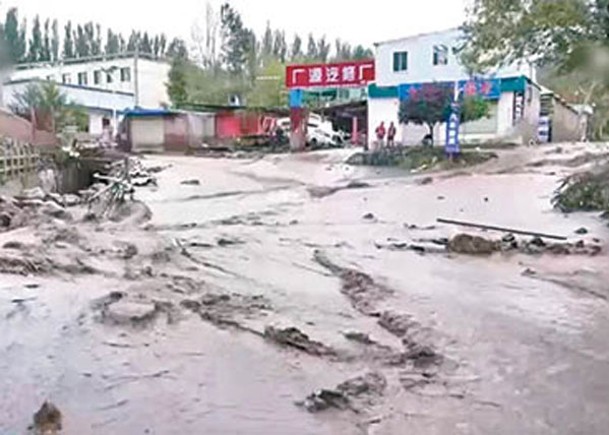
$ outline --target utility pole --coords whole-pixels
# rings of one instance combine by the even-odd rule
[[[134,64],[134,85],[135,103],[135,107],[139,107],[140,102],[139,97],[139,72],[138,68],[139,52],[139,47],[137,44],[135,49]]]

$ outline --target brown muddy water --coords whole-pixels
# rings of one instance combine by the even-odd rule
[[[544,149],[505,151],[499,160],[463,173],[431,174],[431,182],[397,172],[344,166],[344,151],[248,160],[212,160],[183,157],[147,157],[144,164],[170,166],[159,174],[159,187],[138,189],[137,197],[153,211],[150,222],[80,223],[78,209],[70,223],[47,222],[0,234],[0,246],[22,246],[20,251],[1,249],[1,254],[26,256],[50,267],[28,276],[0,274],[0,434],[25,434],[35,411],[48,399],[62,411],[64,434],[479,434],[604,434],[608,426],[609,374],[607,256],[497,254],[483,257],[384,248],[450,237],[463,229],[435,224],[438,216],[566,235],[572,241],[597,239],[606,247],[609,231],[593,214],[564,216],[551,209],[550,198],[561,176],[574,169],[559,164],[527,166],[531,161],[547,159]],[[585,237],[574,234],[580,226],[589,229]],[[501,238],[501,233],[474,233]]]

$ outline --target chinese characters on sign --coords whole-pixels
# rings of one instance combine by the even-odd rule
[[[291,88],[324,87],[356,86],[365,84],[375,80],[375,68],[373,59],[366,61],[358,61],[341,63],[306,65],[291,65],[286,67],[286,87]]]

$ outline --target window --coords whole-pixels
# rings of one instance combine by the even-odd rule
[[[130,82],[131,80],[131,70],[129,67],[125,67],[120,69],[120,74],[121,82]]]
[[[434,66],[443,65],[447,65],[448,63],[448,47],[444,45],[435,45],[433,48],[433,64]]]
[[[66,84],[70,84],[71,82],[71,75],[68,73],[64,73],[66,74],[62,74],[62,83]]]
[[[112,72],[107,72],[106,75],[106,82],[109,84],[113,83],[113,76]]]
[[[96,85],[100,85],[102,80],[102,72],[99,70],[97,70],[93,72],[94,78],[94,84]]]
[[[85,86],[88,84],[88,74],[85,72],[80,72],[77,77],[78,81],[78,85]]]
[[[393,57],[393,70],[394,72],[398,72],[407,71],[408,69],[408,52],[394,52]]]

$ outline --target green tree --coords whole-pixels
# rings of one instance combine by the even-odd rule
[[[273,42],[274,44],[273,33],[268,20],[267,25],[262,41],[262,55],[264,59],[270,58],[273,52]]]
[[[288,49],[287,43],[285,37],[285,32],[276,30],[274,35],[273,52],[273,57],[283,63],[286,61]]]
[[[74,41],[75,53],[76,57],[81,58],[88,57],[90,54],[90,48],[89,41],[87,37],[87,33],[85,32],[85,28],[81,25],[77,25],[76,31],[74,33]]]
[[[292,61],[296,61],[301,58],[303,57],[302,48],[302,41],[301,37],[297,34],[296,34],[293,41],[290,52],[291,59]]]
[[[602,25],[602,17],[605,12],[591,6],[589,0],[511,0],[507,1],[495,0],[475,0],[463,28],[465,38],[461,57],[466,66],[473,72],[483,72],[488,69],[522,60],[535,62],[539,64],[563,64],[581,43],[597,36]]]
[[[433,137],[434,127],[438,124],[446,121],[450,113],[450,109],[454,94],[452,88],[448,86],[443,86],[436,84],[425,84],[416,92],[410,94],[408,99],[402,101],[399,108],[398,118],[401,124],[413,123],[417,125],[423,125],[427,126],[429,130],[429,134]]]
[[[167,85],[167,91],[173,107],[179,108],[188,102],[187,83],[187,62],[185,59],[178,57],[174,57],[172,61],[171,68],[168,77],[169,77],[169,81]]]
[[[454,100],[454,89],[450,86],[433,83],[434,84],[425,84],[418,90],[410,94],[408,99],[401,101],[399,110],[398,117],[401,124],[413,123],[417,125],[424,125],[428,127],[429,133],[433,138],[434,127],[438,124],[446,122],[451,112],[452,104]],[[488,116],[490,107],[488,101],[479,96],[467,96],[460,99],[460,118],[462,123],[474,121],[482,118]]]
[[[135,31],[132,31],[127,44],[127,52],[132,53],[139,49],[140,39],[140,33]]]
[[[108,29],[107,31],[106,44],[104,50],[105,54],[110,55],[118,54],[120,51],[120,46],[119,35],[115,34],[112,29]]]
[[[173,59],[177,59],[188,60],[188,52],[186,44],[183,40],[178,38],[174,38],[169,45],[167,49],[166,56]]]
[[[226,3],[221,8],[220,15],[222,42],[222,51],[224,63],[229,72],[238,75],[242,74],[245,70],[247,64],[247,60],[252,48],[251,45],[251,31],[244,26],[241,16],[230,4]]]
[[[325,62],[328,60],[330,51],[331,49],[330,45],[326,40],[325,36],[321,38],[320,38],[318,42],[317,51],[318,57],[320,61]]]
[[[53,20],[52,27],[52,34],[50,48],[51,61],[55,61],[59,60],[60,55],[59,48],[60,44],[59,29],[57,20]]]
[[[49,19],[45,20],[44,29],[43,43],[42,56],[41,60],[47,62],[52,60],[51,47],[51,24]]]
[[[98,56],[102,54],[102,45],[101,26],[98,24],[96,24],[94,33],[90,42],[90,47],[91,47],[90,51],[92,56]]]
[[[14,96],[14,102],[9,108],[18,115],[29,119],[32,113],[36,113],[38,117],[46,122],[45,128],[55,133],[61,131],[70,121],[74,116],[74,112],[78,110],[77,107],[68,100],[67,95],[60,90],[54,82],[44,82],[40,83],[33,83],[27,86],[23,92],[19,93]]]
[[[43,40],[41,27],[40,20],[39,16],[36,16],[33,23],[32,33],[31,38],[29,42],[29,48],[28,61],[35,62],[43,60]]]
[[[357,45],[353,51],[352,56],[353,60],[361,60],[370,59],[374,58],[374,53],[369,49],[364,48],[362,45]]]
[[[140,41],[139,45],[139,49],[141,53],[149,54],[153,54],[153,50],[150,38],[147,32],[145,32],[141,38]]]
[[[22,29],[19,28],[18,12],[16,8],[12,8],[7,11],[4,27],[4,32],[7,45],[8,55],[13,62],[18,62],[24,59],[26,54],[26,45],[22,35]]]
[[[247,99],[248,105],[259,107],[281,107],[286,105],[287,99],[285,92],[285,64],[276,59],[271,61],[263,67],[254,85],[247,95]]]
[[[308,38],[307,53],[306,55],[308,60],[312,61],[317,60],[318,60],[318,47],[313,35],[314,34],[310,34]]]
[[[73,34],[73,30],[71,21],[68,21],[65,26],[65,30],[63,43],[63,53],[62,55],[64,59],[73,59],[76,55]]]

